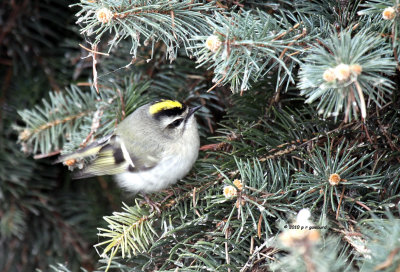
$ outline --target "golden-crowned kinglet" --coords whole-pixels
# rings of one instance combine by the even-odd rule
[[[190,170],[197,158],[199,147],[199,138],[197,124],[193,115],[200,107],[190,108],[180,102],[171,100],[162,100],[157,102],[147,104],[138,108],[120,123],[113,134],[103,138],[74,153],[62,156],[57,160],[58,162],[78,159],[96,155],[95,159],[83,169],[75,173],[74,178],[83,178],[101,175],[116,175],[116,179],[120,186],[130,191],[147,193],[161,190],[183,178]]]

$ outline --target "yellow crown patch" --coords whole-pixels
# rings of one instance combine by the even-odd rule
[[[176,108],[181,108],[181,110],[183,106],[180,102],[171,100],[163,100],[161,101],[156,103],[150,106],[149,111],[152,115],[159,113],[161,111]]]

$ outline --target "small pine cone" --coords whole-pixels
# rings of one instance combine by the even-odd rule
[[[220,47],[222,43],[219,38],[219,37],[215,35],[212,35],[208,37],[205,43],[205,47],[211,51],[215,53]]]
[[[105,8],[98,9],[96,12],[96,16],[99,22],[103,23],[108,23],[113,17],[113,13],[109,9],[104,7]]]
[[[387,9],[386,7],[382,13],[382,15],[383,19],[388,20],[393,20],[395,18],[396,14],[396,12],[394,8],[392,7],[387,7]]]

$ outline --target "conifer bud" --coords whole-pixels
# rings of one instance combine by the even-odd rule
[[[396,14],[396,12],[394,8],[392,7],[387,7],[387,9],[386,7],[382,13],[382,15],[383,19],[388,20],[393,20],[395,18]]]
[[[344,81],[348,79],[349,79],[351,73],[350,68],[350,66],[346,64],[340,63],[342,64],[337,65],[334,69],[334,73],[336,77],[339,81]]]
[[[335,174],[331,174],[329,178],[329,181],[330,185],[334,186],[338,185],[341,180],[341,178],[339,174],[333,173]]]
[[[206,48],[213,52],[216,52],[220,47],[222,43],[219,38],[219,37],[215,35],[212,35],[207,38],[205,45]]]
[[[227,198],[229,198],[237,196],[237,190],[234,186],[228,185],[230,186],[225,186],[223,192],[224,196]]]
[[[334,70],[335,69],[330,68],[326,70],[325,71],[323,74],[323,79],[328,82],[332,82],[332,81],[336,80],[336,76]]]
[[[357,75],[360,75],[362,72],[362,66],[358,64],[354,64],[350,66],[350,70]]]
[[[24,141],[25,141],[30,138],[31,134],[30,130],[26,129],[24,129],[19,135],[19,140]]]
[[[104,7],[105,8],[98,9],[96,12],[96,16],[99,22],[103,23],[108,23],[113,17],[113,13],[109,9]]]
[[[240,192],[243,188],[243,185],[241,181],[242,180],[236,179],[233,181],[233,183]]]

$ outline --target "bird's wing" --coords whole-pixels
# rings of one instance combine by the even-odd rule
[[[103,146],[109,143],[113,135],[109,135],[107,136],[102,138],[88,145],[84,148],[80,149],[73,153],[68,154],[59,156],[57,159],[54,163],[54,164],[68,161],[69,160],[84,158],[91,156],[96,155]]]
[[[76,179],[85,178],[93,176],[108,175],[116,175],[128,171],[132,172],[145,169],[139,169],[138,165],[134,164],[135,159],[133,155],[129,153],[118,135],[111,135],[91,144],[88,146],[71,154],[63,156],[57,160],[58,162],[73,159],[84,158],[90,156],[96,155],[95,159],[91,163],[81,170],[74,173],[72,178]],[[153,167],[156,164],[147,164],[146,169]]]

